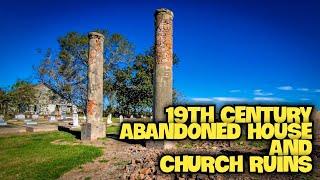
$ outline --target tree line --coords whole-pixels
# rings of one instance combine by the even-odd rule
[[[105,108],[106,113],[116,113],[125,115],[136,114],[150,114],[152,109],[153,87],[153,69],[155,58],[154,47],[151,47],[144,53],[136,55],[134,52],[134,45],[126,39],[123,35],[116,33],[111,33],[106,30],[95,30],[105,36],[104,47],[104,94],[106,107]],[[38,80],[60,94],[67,100],[75,104],[84,109],[86,108],[87,86],[88,81],[87,77],[88,57],[88,38],[87,33],[83,34],[76,32],[70,32],[62,37],[58,38],[59,49],[55,50],[49,49],[44,53],[44,57],[39,66],[35,68]],[[179,59],[174,54],[174,65],[178,65]],[[178,101],[178,94],[174,89],[174,101]]]
[[[35,91],[33,87],[34,85],[31,83],[27,81],[21,80],[17,80],[11,87],[7,88],[0,88],[0,114],[11,117],[18,113],[22,113],[23,112],[28,111],[29,105],[35,103]]]

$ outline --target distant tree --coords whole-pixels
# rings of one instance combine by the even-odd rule
[[[22,80],[18,80],[6,91],[3,89],[0,90],[0,103],[1,113],[2,113],[7,116],[9,115],[13,115],[16,113],[24,112],[27,111],[29,106],[35,103],[35,94],[34,85],[31,83],[27,81]]]
[[[154,48],[152,47],[147,51],[143,54],[137,55],[132,65],[128,67],[124,70],[119,71],[115,74],[116,76],[114,83],[114,87],[116,88],[116,97],[118,104],[118,108],[121,113],[128,114],[142,114],[151,113],[152,108],[153,96],[153,77],[155,57]],[[173,92],[173,97],[174,104],[178,99],[178,94],[175,89]],[[174,53],[173,64],[177,65],[179,61],[178,57]]]
[[[5,115],[6,113],[8,100],[7,97],[7,92],[2,88],[0,88],[0,114],[1,114]]]
[[[67,100],[84,108],[85,108],[87,98],[87,77],[88,55],[88,42],[89,40],[87,34],[82,34],[75,32],[70,32],[58,39],[59,47],[60,45],[59,51],[55,53],[50,49],[48,49],[40,65],[36,68],[39,80],[63,96]],[[96,30],[105,36],[104,47],[104,95],[108,100],[109,102],[113,102],[114,93],[115,89],[112,85],[114,81],[114,73],[119,69],[126,66],[132,59],[133,55],[133,45],[125,38],[121,35],[116,33],[112,35],[105,30]]]
[[[12,109],[13,107],[16,111],[17,112],[21,113],[27,111],[29,106],[35,103],[35,92],[34,85],[31,83],[27,81],[22,80],[18,80],[15,84],[12,85],[11,89],[8,94],[8,95],[10,99],[10,105]]]

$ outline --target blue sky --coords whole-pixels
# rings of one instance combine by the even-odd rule
[[[193,1],[155,0],[119,1],[48,0],[44,1],[36,0],[25,1],[9,0],[0,2],[0,47],[1,57],[0,86],[5,87],[11,84],[17,79],[31,79],[33,74],[32,66],[38,64],[42,57],[37,54],[37,49],[58,48],[57,38],[70,31],[87,32],[97,28],[106,28],[113,32],[121,33],[129,39],[135,46],[136,53],[142,53],[150,47],[154,40],[154,25],[153,14],[155,9],[162,7],[170,8],[174,13],[174,49],[181,61],[174,73],[174,85],[188,101],[207,102],[263,102],[300,103],[320,105],[320,84],[318,79],[320,63],[320,1],[272,0],[247,0]]]

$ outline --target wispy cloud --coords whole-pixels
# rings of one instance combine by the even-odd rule
[[[207,102],[212,101],[212,98],[191,98],[192,101],[203,102]]]
[[[263,90],[261,89],[256,89],[258,90],[254,90],[254,95],[257,96],[269,96],[273,95],[273,93],[263,92]]]
[[[257,101],[261,101],[276,102],[282,102],[286,100],[282,98],[272,97],[254,97],[254,99],[252,100]]]
[[[253,101],[262,102],[285,102],[286,100],[287,99],[276,97],[262,97],[258,96],[260,97],[255,97],[252,99],[243,98],[237,97],[220,97],[206,98],[198,97],[194,98],[190,98],[192,101],[197,102],[208,102],[225,103],[234,103],[251,102],[255,102]],[[305,100],[307,100],[306,98]]]
[[[232,97],[215,97],[211,99],[215,100],[213,101],[224,102],[243,102],[248,100],[244,98]]]
[[[320,93],[320,89],[315,89],[314,93],[315,92]]]
[[[300,101],[310,101],[312,99],[308,98],[300,98]]]
[[[305,92],[310,90],[307,88],[297,88],[298,91],[305,91]]]
[[[242,91],[238,89],[234,89],[229,91],[231,93],[238,93]]]
[[[221,103],[226,102],[244,102],[248,100],[244,98],[234,97],[221,97],[207,98],[197,97],[195,98],[191,98],[192,101],[199,102],[217,102]]]
[[[288,91],[293,90],[293,87],[291,86],[281,86],[277,88],[280,90]]]

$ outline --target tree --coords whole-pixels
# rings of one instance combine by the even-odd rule
[[[6,113],[8,100],[7,96],[7,92],[2,88],[0,88],[0,114],[1,114],[5,115]]]
[[[137,55],[132,65],[127,67],[125,70],[119,71],[115,74],[116,76],[114,86],[116,89],[116,97],[118,104],[118,108],[120,113],[127,114],[142,114],[151,113],[152,108],[153,96],[153,77],[155,57],[154,46],[147,51],[143,54]],[[173,63],[175,67],[178,64],[179,60],[177,56],[174,53]],[[178,101],[178,94],[176,90],[173,91],[174,102]]]
[[[45,84],[49,87],[63,96],[67,100],[83,108],[85,108],[87,97],[87,86],[88,78],[87,80],[88,54],[88,42],[89,40],[87,34],[82,34],[75,32],[71,32],[58,39],[58,41],[60,48],[56,54],[50,49],[48,49],[40,65],[36,69],[40,82]],[[96,30],[105,36],[104,47],[104,94],[110,103],[113,101],[114,93],[114,89],[112,85],[114,81],[114,73],[120,68],[124,67],[132,60],[133,52],[133,45],[125,38],[119,34],[111,34],[105,30]]]
[[[0,104],[1,112],[5,115],[14,115],[15,113],[19,113],[27,111],[30,105],[34,104],[35,100],[35,94],[34,85],[31,83],[27,81],[21,80],[17,80],[11,87],[8,91],[1,90],[0,93]]]

